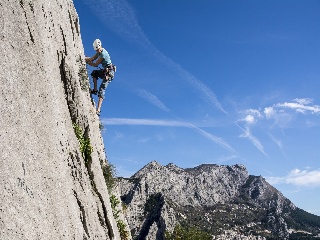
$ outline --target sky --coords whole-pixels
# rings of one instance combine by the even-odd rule
[[[243,164],[251,175],[262,176],[294,203],[298,207],[316,215],[320,215],[320,105],[320,1],[315,0],[158,0],[75,0],[74,4],[79,16],[81,35],[86,56],[95,55],[92,44],[96,37],[102,41],[102,45],[109,53],[117,69],[114,80],[109,84],[101,110],[100,121],[105,126],[102,134],[108,160],[116,167],[118,176],[129,177],[153,160],[163,165],[173,163],[182,168],[190,168],[203,164],[213,164],[226,165]],[[89,73],[96,68],[88,66]]]

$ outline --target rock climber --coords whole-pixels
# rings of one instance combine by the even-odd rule
[[[112,80],[114,77],[115,70],[115,65],[112,64],[110,56],[107,50],[104,49],[100,40],[96,39],[93,43],[93,47],[96,52],[96,54],[92,57],[85,57],[85,62],[91,66],[96,67],[100,64],[102,65],[102,69],[94,70],[92,71],[91,75],[93,80],[94,86],[94,88],[90,90],[91,94],[98,95],[99,98],[97,107],[96,112],[99,117],[100,115],[102,102],[105,97],[105,91],[108,85]],[[98,78],[102,78],[102,83],[100,84],[99,91],[97,89],[97,82]]]

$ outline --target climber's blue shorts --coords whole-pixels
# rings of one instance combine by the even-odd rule
[[[112,80],[109,76],[110,73],[106,75],[105,71],[104,69],[100,69],[98,70],[94,70],[91,74],[92,77],[95,78],[100,78],[102,79],[102,83],[100,85],[98,93],[98,97],[104,99],[105,97],[105,91],[108,85],[111,81]]]
[[[103,79],[101,84],[100,85],[98,93],[98,97],[104,99],[105,97],[105,91],[107,87],[110,82],[111,81]]]

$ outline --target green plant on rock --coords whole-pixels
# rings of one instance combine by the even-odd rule
[[[100,164],[102,169],[104,178],[109,192],[110,193],[114,187],[117,181],[116,178],[116,169],[114,165],[110,163],[106,164],[108,163],[103,162],[103,160],[100,160]]]
[[[127,240],[129,237],[129,233],[126,229],[126,224],[121,220],[117,220],[117,227],[119,231],[121,239],[123,240]]]
[[[210,240],[212,239],[212,235],[199,229],[195,227],[188,228],[188,227],[185,228],[183,227],[179,224],[177,224],[174,229],[172,233],[171,233],[167,231],[165,233],[165,239],[168,240]]]
[[[93,151],[93,149],[90,142],[90,138],[84,136],[83,132],[81,128],[78,124],[74,123],[73,124],[73,128],[76,136],[79,142],[80,146],[80,151],[84,160],[86,165],[88,164],[91,159],[91,155]]]
[[[111,205],[114,218],[115,218],[117,224],[117,228],[118,228],[120,234],[121,240],[128,240],[129,238],[129,233],[126,229],[127,227],[123,220],[119,219],[119,215],[121,211],[122,210],[117,210],[117,206],[120,204],[120,200],[114,195],[111,195],[110,200]]]
[[[100,120],[99,124],[99,128],[101,132],[105,132],[106,129],[105,128],[102,122]]]
[[[122,211],[125,213],[127,209],[127,205],[123,202],[122,203]]]
[[[118,206],[120,202],[116,196],[114,195],[113,194],[110,198],[111,208],[112,206],[113,215],[115,218],[116,220],[119,216],[119,213],[122,211],[118,210],[117,211],[117,206]]]

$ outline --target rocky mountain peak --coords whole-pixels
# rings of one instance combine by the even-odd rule
[[[169,163],[169,164],[165,166],[168,170],[178,173],[180,173],[184,171],[183,169],[172,163]]]
[[[131,177],[134,178],[138,178],[149,175],[150,174],[157,174],[155,173],[163,171],[164,167],[156,161],[154,160],[146,165]]]
[[[196,226],[210,233],[218,239],[240,239],[289,239],[289,235],[295,236],[295,228],[307,230],[299,219],[303,216],[311,217],[302,210],[297,208],[277,190],[269,184],[263,177],[250,175],[244,165],[237,164],[233,166],[212,164],[203,164],[196,167],[183,169],[171,163],[164,166],[153,160],[129,179],[120,179],[121,199],[127,206],[127,215],[132,235],[138,239],[164,239],[164,230],[171,231],[178,224],[188,227]],[[311,218],[313,223],[320,227],[320,218]],[[316,227],[307,229],[313,234],[317,233]]]

